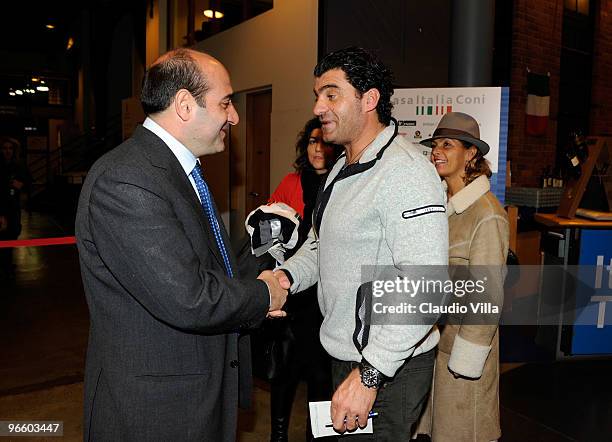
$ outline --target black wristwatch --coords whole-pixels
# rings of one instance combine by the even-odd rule
[[[385,380],[385,376],[378,370],[370,364],[363,358],[359,365],[359,369],[362,383],[365,387],[377,389],[381,387]]]

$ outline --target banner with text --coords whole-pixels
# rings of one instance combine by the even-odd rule
[[[491,148],[486,157],[490,161],[493,174],[491,178],[491,187],[493,191],[503,204],[505,195],[505,185],[508,119],[509,89],[500,87],[472,87],[468,88],[432,88],[410,89],[396,89],[392,99],[394,106],[393,114],[399,124],[399,133],[415,143],[431,137],[436,127],[443,115],[449,112],[463,112],[472,116],[479,122],[481,139],[487,142]],[[423,147],[424,154],[429,155],[429,149]]]

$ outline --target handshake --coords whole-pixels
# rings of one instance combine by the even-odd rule
[[[257,278],[263,281],[267,284],[269,291],[271,300],[268,315],[268,317],[277,318],[286,316],[286,312],[282,311],[281,309],[285,303],[291,283],[290,282],[284,271],[280,270],[273,271],[267,270],[261,273]]]

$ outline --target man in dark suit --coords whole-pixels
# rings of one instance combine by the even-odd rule
[[[76,222],[76,230],[82,274],[91,319],[85,381],[84,416],[84,439],[110,441],[131,440],[154,441],[235,441],[237,405],[248,405],[251,383],[249,342],[239,334],[241,330],[259,324],[269,312],[279,311],[288,296],[271,272],[264,272],[255,280],[238,279],[235,259],[229,249],[229,240],[201,172],[197,157],[222,151],[228,125],[238,124],[238,116],[231,101],[232,89],[227,71],[219,61],[201,52],[179,49],[162,56],[146,73],[141,100],[148,117],[131,138],[98,160],[89,173],[81,194]]]

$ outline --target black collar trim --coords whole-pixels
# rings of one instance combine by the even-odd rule
[[[317,196],[317,201],[313,213],[313,227],[317,236],[319,231],[322,219],[323,213],[330,199],[334,186],[337,182],[349,177],[366,171],[373,167],[382,157],[384,153],[398,134],[398,121],[392,117],[391,120],[394,124],[394,132],[387,142],[379,151],[374,159],[364,163],[357,163],[345,166],[342,168],[330,184],[326,187],[322,185]],[[339,158],[338,161],[345,157],[347,153],[343,153]]]

